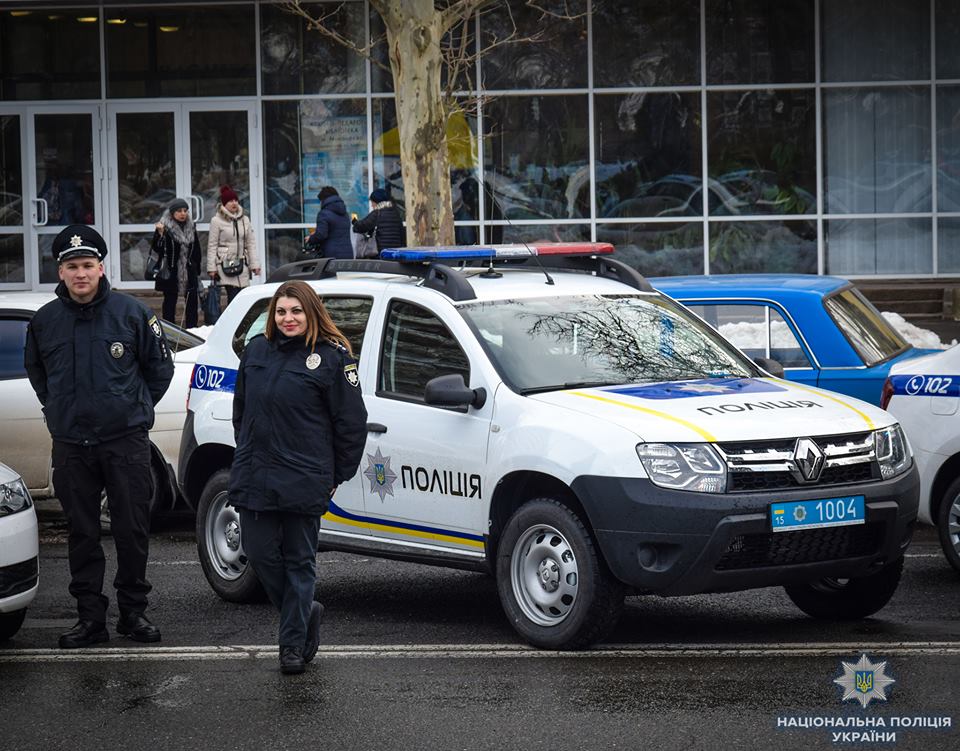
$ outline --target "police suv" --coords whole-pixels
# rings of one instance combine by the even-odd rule
[[[613,247],[603,244],[541,244],[461,249],[401,249],[384,251],[380,260],[308,260],[280,268],[270,281],[300,278],[313,286],[359,356],[359,380],[369,415],[367,449],[357,476],[339,487],[322,522],[320,548],[490,572],[495,576],[503,608],[516,631],[533,645],[558,649],[579,648],[603,638],[617,622],[626,594],[680,595],[781,585],[804,613],[823,618],[862,618],[884,607],[897,587],[917,511],[918,479],[908,445],[894,417],[864,402],[782,380],[761,369],[689,310],[654,290],[640,274],[609,257]],[[275,283],[247,288],[227,307],[196,360],[181,448],[179,479],[186,497],[196,503],[198,551],[204,572],[214,591],[229,601],[256,598],[259,586],[244,557],[239,516],[227,500],[228,476],[233,452],[232,397],[240,356],[252,337],[262,332]]]

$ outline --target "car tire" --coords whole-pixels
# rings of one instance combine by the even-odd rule
[[[941,546],[948,561],[954,569],[960,572],[960,478],[957,478],[948,488],[941,501],[937,516],[937,525]]]
[[[221,469],[214,473],[207,482],[199,501],[196,518],[196,535],[199,558],[204,575],[212,588],[222,599],[232,602],[259,602],[265,600],[265,593],[246,557],[243,553],[239,513],[228,501],[229,469]]]
[[[862,577],[847,579],[826,578],[813,582],[784,586],[785,592],[798,608],[811,617],[828,620],[854,620],[867,617],[877,612],[887,604],[897,589],[903,570],[904,560],[902,556],[876,573]]]
[[[561,650],[582,648],[602,639],[615,627],[623,610],[625,589],[610,573],[586,527],[574,511],[553,498],[537,498],[524,503],[509,519],[499,542],[496,564],[496,582],[502,606],[514,629],[529,643],[538,647]]]
[[[0,642],[10,639],[18,632],[25,618],[26,612],[26,608],[17,611],[0,613]]]

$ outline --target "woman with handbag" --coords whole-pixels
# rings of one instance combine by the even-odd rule
[[[387,191],[379,187],[371,193],[369,199],[373,210],[361,220],[353,219],[353,232],[363,236],[376,238],[377,253],[386,248],[405,247],[405,231],[402,218],[399,211],[391,200]]]
[[[331,186],[323,186],[317,196],[322,205],[316,219],[316,228],[306,242],[306,248],[319,257],[349,259],[354,257],[350,231],[351,225],[345,204],[335,188]]]
[[[151,253],[157,260],[148,265],[155,282],[155,290],[163,292],[162,317],[171,322],[176,322],[176,306],[181,295],[185,297],[185,315],[182,324],[187,328],[196,327],[198,323],[199,282],[201,251],[196,227],[190,217],[188,205],[184,199],[177,198],[169,206],[155,226],[155,231],[151,245]]]
[[[210,223],[207,252],[207,271],[210,278],[225,287],[227,292],[227,305],[231,302],[241,289],[250,285],[252,277],[260,274],[260,265],[252,223],[241,207],[236,193],[228,184],[220,188],[221,201]]]

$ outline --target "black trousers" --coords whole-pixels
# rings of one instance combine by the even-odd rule
[[[191,289],[186,293],[185,304],[185,315],[182,323],[176,319],[176,309],[180,292],[176,289],[166,289],[164,293],[162,308],[162,317],[166,320],[181,325],[185,328],[193,328],[198,326],[199,316],[199,296],[197,289]]]
[[[256,512],[240,509],[243,548],[271,602],[280,613],[279,642],[280,647],[290,646],[303,648],[306,638],[307,624],[316,586],[316,556],[320,523],[320,516],[278,512]]]
[[[79,619],[105,623],[108,599],[102,592],[105,567],[104,553],[100,540],[100,507],[102,491],[106,489],[111,518],[111,529],[117,556],[117,573],[114,581],[120,613],[144,613],[151,586],[146,578],[149,539],[150,501],[154,490],[150,462],[150,447],[147,431],[142,431],[119,439],[88,447],[54,441],[52,454],[54,489],[68,521],[68,555],[71,577],[69,590],[76,600]]]

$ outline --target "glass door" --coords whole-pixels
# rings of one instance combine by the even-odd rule
[[[0,112],[0,289],[8,288],[14,289],[27,287],[26,240],[24,177],[23,150],[22,145],[25,141],[25,118],[22,112]]]
[[[140,104],[119,104],[110,106],[109,155],[110,200],[114,213],[111,242],[119,250],[113,262],[112,274],[126,286],[150,287],[143,277],[154,227],[174,198],[183,197],[190,205],[191,216],[197,225],[202,248],[205,252],[209,222],[217,208],[221,186],[228,183],[237,193],[245,211],[255,217],[260,215],[259,197],[252,192],[251,145],[257,143],[254,105],[247,103],[204,103]]]

